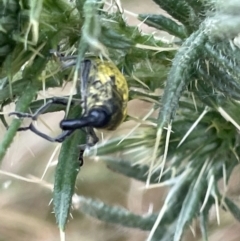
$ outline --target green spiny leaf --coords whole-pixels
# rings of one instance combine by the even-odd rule
[[[101,158],[103,159],[103,160],[111,170],[115,171],[124,175],[128,177],[133,178],[140,181],[145,182],[147,181],[147,175],[149,170],[149,166],[145,165],[135,165],[135,164],[128,161],[109,156],[110,157],[106,156]],[[156,171],[152,173],[151,174],[150,183],[159,183],[160,171]],[[170,178],[170,171],[163,175],[164,176],[161,178],[161,182]]]
[[[203,193],[205,185],[204,185],[202,179],[200,182],[200,180],[196,183],[192,183],[182,205],[182,208],[178,218],[176,229],[174,237],[174,241],[178,241],[180,240],[184,230],[185,226],[191,222],[193,218],[197,215],[201,197]]]
[[[60,230],[64,230],[69,217],[69,214],[72,201],[72,197],[74,190],[76,179],[78,173],[80,168],[79,157],[80,150],[79,149],[79,145],[85,143],[85,136],[80,130],[76,130],[71,136],[67,137],[62,145],[56,170],[55,177],[53,198],[53,202],[56,221],[60,229]],[[81,109],[77,106],[70,111],[70,118],[78,118],[81,114]]]
[[[168,77],[161,103],[162,107],[158,119],[158,128],[161,129],[167,124],[169,123],[173,116],[178,105],[179,99],[184,87],[188,84],[191,79],[190,74],[192,70],[192,64],[199,58],[200,50],[203,47],[207,37],[204,33],[199,30],[191,35],[184,43],[179,50],[175,57],[171,68]]]
[[[37,92],[37,89],[35,85],[31,83],[30,82],[27,86],[27,88],[25,84],[25,91],[24,91],[21,97],[18,101],[16,107],[16,111],[22,112],[26,112],[27,111],[30,104],[35,97]],[[15,135],[16,135],[17,131],[20,126],[21,122],[19,119],[16,119],[12,121],[12,122],[4,136],[4,137],[0,145],[0,159],[1,161],[7,150],[11,144]]]
[[[184,26],[182,25],[177,24],[176,22],[169,18],[162,15],[150,14],[139,14],[138,17],[139,20],[144,21],[144,23],[152,27],[154,27],[157,29],[165,31],[172,35],[173,35],[182,39],[186,38],[187,36],[187,32]]]
[[[119,224],[125,227],[134,228],[139,228],[143,230],[150,230],[156,220],[156,214],[151,214],[142,216],[134,214],[131,212],[121,207],[111,206],[108,205],[100,201],[98,201],[88,198],[86,198],[82,196],[78,196],[79,200],[79,210],[84,213],[105,222]],[[163,233],[166,229],[164,227],[160,227],[158,231]]]
[[[182,0],[177,1],[173,0],[153,0],[155,3],[159,5],[162,9],[166,11],[174,18],[178,20],[187,26],[189,23],[189,19],[190,9],[186,2]]]

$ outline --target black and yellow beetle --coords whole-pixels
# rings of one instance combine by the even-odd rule
[[[114,130],[122,123],[125,118],[127,113],[128,91],[128,86],[125,78],[115,65],[112,63],[107,61],[103,61],[99,59],[89,59],[91,58],[82,60],[80,71],[80,75],[79,84],[81,92],[82,106],[82,116],[78,119],[65,119],[60,122],[60,126],[63,131],[59,136],[53,138],[37,130],[32,122],[28,127],[21,127],[18,131],[30,130],[45,139],[52,142],[62,142],[63,140],[77,129],[85,128],[88,135],[90,135],[93,139],[93,146],[98,140],[93,129],[93,128],[110,130]],[[33,114],[17,112],[11,112],[10,115],[15,115],[20,118],[30,118],[35,121],[41,113],[42,114],[51,104],[61,104],[66,105],[68,101],[66,99],[58,98],[52,98],[51,100],[41,107]],[[91,143],[86,142],[87,145]]]

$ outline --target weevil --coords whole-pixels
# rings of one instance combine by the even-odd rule
[[[62,142],[65,138],[73,133],[77,129],[85,129],[87,136],[86,145],[93,145],[97,143],[98,139],[94,131],[94,128],[98,129],[113,130],[117,128],[124,120],[127,114],[128,90],[127,81],[123,75],[113,63],[107,61],[103,61],[99,59],[87,59],[87,58],[82,61],[81,66],[79,71],[80,77],[78,88],[80,88],[82,108],[82,115],[77,119],[63,119],[60,123],[60,127],[63,131],[60,135],[54,138],[47,135],[37,129],[32,123],[28,126],[19,128],[19,131],[30,130],[45,139],[52,142]],[[31,118],[34,122],[51,104],[58,104],[67,105],[68,100],[60,98],[53,98],[42,106],[33,114],[17,112],[11,112],[10,115],[15,115],[19,118]],[[92,138],[92,142],[90,142],[89,138]],[[74,63],[69,64],[73,65]]]

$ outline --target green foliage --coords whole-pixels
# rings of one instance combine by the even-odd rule
[[[56,169],[54,187],[53,203],[54,207],[54,211],[57,223],[60,229],[60,230],[64,230],[69,217],[69,215],[71,204],[71,199],[74,192],[76,178],[80,168],[79,153],[79,145],[84,143],[85,135],[78,129],[72,136],[67,138],[63,144],[59,156],[59,160]],[[67,117],[71,118],[77,118],[81,113],[80,107],[76,106]]]
[[[0,150],[0,159],[2,159],[6,153],[7,150],[10,146],[13,140],[15,135],[16,135],[17,131],[20,126],[21,122],[21,121],[16,119],[14,120],[13,120],[6,133],[1,143]],[[37,89],[35,85],[29,82],[26,89],[26,85],[25,88],[26,93],[22,93],[22,95],[19,99],[16,106],[16,110],[22,112],[23,112],[27,111],[28,107],[34,98],[37,92]]]
[[[179,22],[164,16],[148,13],[137,16],[146,24],[174,35],[178,39],[173,43],[166,43],[149,35],[143,34],[135,27],[128,26],[120,12],[109,13],[103,9],[102,3],[96,0],[76,1],[76,5],[68,1],[53,1],[49,0],[35,1],[12,1],[0,1],[0,100],[1,108],[17,99],[17,111],[37,110],[43,101],[34,101],[37,92],[41,90],[43,85],[47,88],[62,86],[64,80],[72,80],[72,75],[68,72],[64,71],[51,53],[59,47],[64,54],[77,53],[77,69],[86,54],[97,55],[110,59],[121,69],[128,81],[130,90],[130,99],[141,99],[155,104],[153,109],[158,110],[158,118],[147,117],[132,135],[114,138],[92,147],[85,155],[99,157],[111,169],[128,177],[145,182],[149,185],[169,185],[169,191],[159,212],[144,216],[136,215],[129,211],[119,207],[113,207],[86,197],[79,197],[80,211],[106,222],[115,223],[125,226],[150,231],[148,240],[170,240],[179,241],[188,225],[195,219],[200,219],[200,226],[203,238],[207,241],[208,218],[210,209],[215,203],[228,211],[239,221],[240,210],[218,187],[217,182],[223,179],[226,185],[239,159],[240,151],[239,132],[240,128],[239,113],[239,102],[240,50],[231,41],[239,32],[239,18],[236,9],[240,9],[239,1],[224,1],[182,0],[153,1]],[[68,217],[78,169],[77,164],[78,152],[76,146],[83,142],[83,135],[76,132],[63,143],[55,176],[54,205],[55,216],[60,229],[64,230]],[[2,159],[20,125],[20,120],[13,120],[0,145],[0,155]],[[47,112],[62,111],[62,107],[54,106]],[[160,95],[155,94],[157,89],[163,89],[164,93]],[[3,116],[1,120],[6,124]],[[73,116],[79,116],[79,112]],[[75,110],[71,107],[70,112]]]
[[[7,56],[11,53],[14,48],[16,43],[13,38],[14,31],[17,31],[19,28],[18,19],[18,15],[20,10],[20,6],[18,1],[12,0],[9,0],[5,1],[1,1],[0,4],[0,64],[1,66],[3,62]]]
[[[186,38],[187,36],[186,30],[184,26],[182,25],[177,24],[175,21],[169,18],[162,15],[144,14],[139,14],[139,17],[138,15],[139,20],[143,21],[148,25],[157,29],[165,31],[172,35],[173,35],[182,39]]]

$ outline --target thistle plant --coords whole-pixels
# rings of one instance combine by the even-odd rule
[[[169,191],[159,212],[141,216],[119,207],[106,205],[101,201],[82,196],[75,197],[75,202],[79,203],[79,211],[103,221],[133,228],[141,229],[149,232],[148,241],[173,240],[180,241],[185,231],[195,218],[199,220],[203,240],[208,240],[208,227],[209,213],[212,206],[228,211],[240,222],[240,209],[226,194],[227,184],[234,168],[238,165],[240,150],[239,140],[240,122],[238,116],[240,93],[239,75],[240,50],[236,43],[240,32],[239,1],[233,0],[229,1],[217,0],[208,1],[200,0],[153,0],[157,5],[168,13],[172,18],[157,14],[146,13],[138,15],[138,19],[150,26],[167,32],[175,37],[173,42],[167,43],[151,35],[143,34],[134,26],[130,26],[126,23],[120,5],[114,4],[116,11],[109,11],[104,8],[104,3],[96,0],[56,1],[49,0],[35,1],[0,1],[0,54],[0,100],[2,108],[12,102],[16,102],[16,110],[21,112],[34,111],[44,102],[35,98],[39,90],[62,86],[64,81],[76,81],[77,71],[85,55],[92,54],[105,58],[115,63],[125,76],[128,82],[130,99],[139,99],[150,102],[153,106],[148,115],[137,123],[133,131],[126,136],[115,137],[97,144],[84,153],[88,157],[101,159],[112,170],[145,183],[147,188],[156,188],[164,185],[169,187]],[[65,230],[69,215],[76,178],[79,171],[77,145],[84,144],[85,134],[80,130],[69,137],[62,145],[55,176],[53,202],[56,221],[61,230]],[[8,127],[0,146],[0,157],[3,158],[22,121],[15,119],[9,126],[2,114],[1,119],[4,125]],[[75,53],[77,60],[76,67],[73,71],[63,70],[51,53],[59,48],[64,55]],[[69,116],[77,118],[81,112],[79,106],[70,107]],[[62,107],[54,106],[45,112],[66,110]],[[217,183],[222,179],[225,187],[221,191]],[[159,112],[157,118],[153,118],[150,114],[154,110]],[[157,89],[163,89],[163,94],[159,95],[155,94]]]

